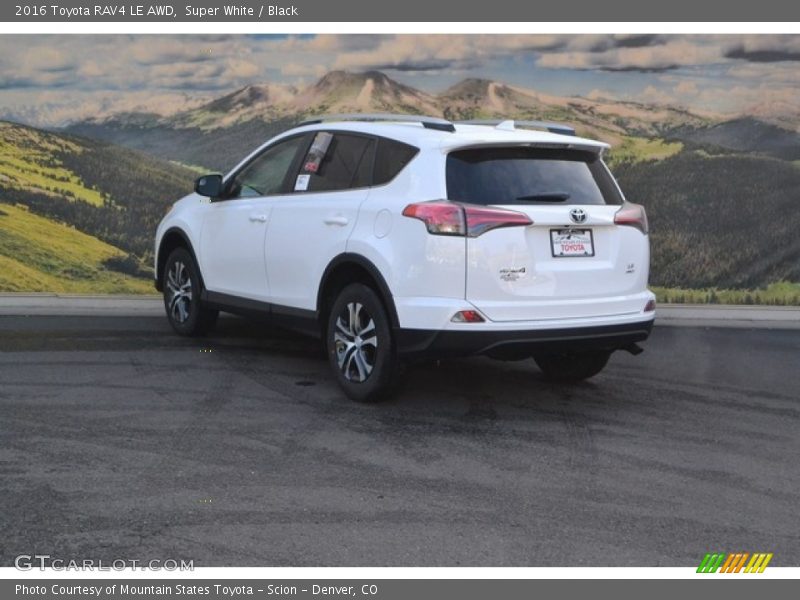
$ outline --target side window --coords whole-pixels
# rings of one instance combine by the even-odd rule
[[[392,140],[380,138],[378,142],[373,177],[373,185],[379,185],[384,184],[390,181],[416,156],[418,149],[412,146]]]
[[[254,159],[235,176],[228,189],[227,198],[252,197],[279,194],[284,191],[284,184],[289,170],[298,154],[305,146],[307,142],[307,137],[301,135],[276,143]]]
[[[318,132],[301,164],[301,168],[294,185],[294,191],[335,191],[369,186],[375,140],[364,136],[324,132]]]

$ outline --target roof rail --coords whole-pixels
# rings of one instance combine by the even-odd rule
[[[350,114],[334,114],[317,116],[300,123],[298,126],[317,124],[325,122],[340,121],[386,122],[419,123],[425,128],[450,132],[454,132],[455,128],[452,122],[442,118],[418,115],[379,113],[354,113]]]
[[[466,124],[494,126],[499,129],[505,129],[512,130],[519,127],[541,129],[557,134],[575,136],[576,132],[574,128],[570,126],[558,123],[530,120],[475,119],[471,120],[458,121],[457,123]]]

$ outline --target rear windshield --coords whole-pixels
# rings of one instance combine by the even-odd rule
[[[597,153],[577,150],[521,147],[503,148],[483,148],[454,151],[448,154],[446,172],[448,199],[482,205],[499,204],[580,204],[589,205],[608,204],[617,205],[622,204],[622,198],[610,174]]]

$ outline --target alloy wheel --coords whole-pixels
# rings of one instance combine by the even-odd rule
[[[366,381],[374,368],[378,345],[374,320],[362,304],[357,302],[349,302],[337,319],[334,339],[338,366],[346,380],[360,383]]]
[[[170,296],[168,305],[171,318],[178,323],[185,323],[189,317],[191,309],[192,297],[192,284],[188,269],[182,261],[175,261],[168,273],[166,283]]]

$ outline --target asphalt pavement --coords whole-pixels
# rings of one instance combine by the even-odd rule
[[[480,358],[423,364],[407,371],[398,397],[379,405],[357,405],[339,393],[317,342],[236,318],[221,319],[217,333],[203,340],[175,337],[162,317],[0,316],[0,565],[10,567],[18,554],[44,553],[64,559],[185,559],[199,566],[696,566],[706,552],[774,552],[773,566],[800,566],[800,329],[656,326],[642,356],[617,353],[601,376],[579,385],[546,383],[532,361],[498,362]]]

